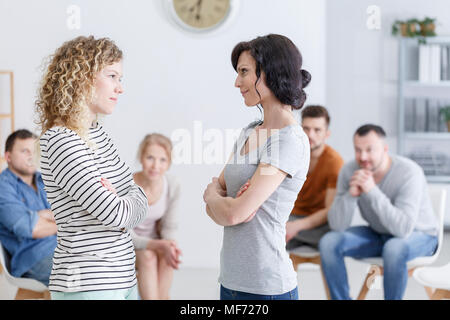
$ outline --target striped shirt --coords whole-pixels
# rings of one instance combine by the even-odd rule
[[[143,220],[148,211],[148,204],[146,196],[142,189],[134,183],[130,169],[120,158],[114,145],[101,126],[89,129],[89,139],[97,147],[91,148],[76,132],[64,127],[54,127],[46,131],[40,139],[42,176],[57,226],[57,245],[54,254],[49,290],[56,292],[76,292],[123,289],[130,288],[136,284],[135,265],[135,254],[129,230],[133,228]],[[110,191],[101,184],[101,178],[107,178],[117,191],[117,195]]]

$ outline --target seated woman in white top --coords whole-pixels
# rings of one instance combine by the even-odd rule
[[[174,239],[174,233],[177,226],[175,218],[179,196],[179,185],[175,179],[166,173],[171,163],[172,144],[170,139],[160,134],[153,133],[146,136],[139,146],[138,157],[142,165],[142,171],[135,173],[133,177],[136,183],[143,188],[148,198],[149,211],[146,219],[136,227],[131,233],[136,251],[136,264],[139,294],[142,300],[169,299],[169,291],[173,277],[173,269],[177,269],[180,262],[179,258],[181,252]]]

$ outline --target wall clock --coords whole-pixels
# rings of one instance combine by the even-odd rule
[[[237,13],[240,0],[164,0],[170,19],[179,27],[188,32],[200,34],[212,33],[214,31],[222,30],[232,22]]]

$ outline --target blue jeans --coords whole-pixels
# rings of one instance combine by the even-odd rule
[[[438,238],[421,232],[413,232],[408,238],[400,238],[385,234],[379,234],[369,227],[365,226],[358,226],[349,228],[343,232],[332,231],[324,235],[319,243],[319,247],[322,265],[322,269],[328,285],[330,293],[332,299],[341,299],[350,300],[349,288],[346,269],[344,261],[344,257],[362,258],[375,257],[382,257],[384,273],[383,277],[384,293],[385,300],[398,300],[402,299],[407,283],[408,277],[407,262],[417,257],[424,256],[430,256],[435,252],[438,242]]]
[[[275,295],[264,295],[248,293],[239,291],[231,290],[226,288],[221,285],[220,288],[220,300],[298,300],[298,287],[292,290],[283,294]]]
[[[48,287],[49,285],[49,279],[51,272],[52,269],[53,253],[52,254],[41,260],[37,263],[29,270],[24,274],[23,273],[22,277],[27,278],[31,278],[39,281]]]

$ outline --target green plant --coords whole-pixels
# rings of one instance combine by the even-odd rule
[[[436,36],[435,29],[436,23],[436,19],[434,18],[425,17],[425,19],[421,21],[418,22],[420,26],[420,35],[425,36],[423,37],[432,36]]]
[[[417,35],[418,33],[417,29],[419,22],[420,21],[415,18],[413,18],[406,21],[395,20],[392,26],[392,30],[391,31],[394,36],[398,35],[400,33],[402,36],[407,37],[413,37]]]
[[[419,44],[426,44],[426,37],[436,36],[435,30],[436,22],[436,18],[425,17],[422,21],[415,18],[409,19],[405,21],[395,20],[392,26],[392,35],[396,36],[399,34],[404,37],[417,37]]]
[[[399,20],[395,20],[392,26],[392,31],[391,31],[393,36],[399,35],[398,34],[400,30],[400,26],[406,22],[404,22]]]
[[[434,23],[436,22],[436,18],[433,18],[425,17],[425,19],[419,22],[426,24]]]
[[[448,105],[441,109],[440,109],[439,113],[444,115],[445,121],[450,121],[450,105]]]

